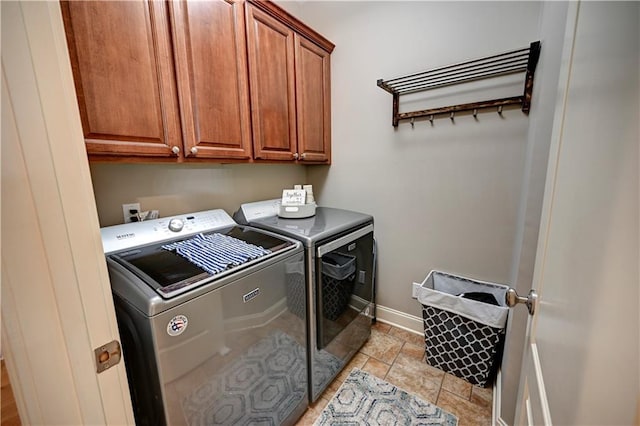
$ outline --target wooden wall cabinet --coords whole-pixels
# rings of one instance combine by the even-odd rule
[[[331,142],[330,59],[330,53],[303,37],[297,35],[294,37],[295,47],[296,83],[297,138],[298,150],[301,161],[314,162],[324,162],[329,163],[331,158]]]
[[[63,1],[61,4],[88,155],[93,158],[104,155],[126,157],[175,157],[180,161],[187,158],[251,160],[251,134],[249,110],[244,11],[244,3],[238,0],[197,2],[167,2],[153,1],[99,2]]]
[[[91,160],[140,161],[185,161],[213,159],[246,162],[255,160],[330,163],[330,55],[334,45],[270,2],[237,0],[171,1],[138,0],[105,2],[60,1],[87,150]]]
[[[178,92],[182,119],[185,156],[200,158],[226,158],[247,160],[251,158],[251,136],[245,30],[244,4],[237,0],[218,0],[214,1],[173,1],[171,11]]]
[[[330,92],[330,54],[333,49],[333,44],[273,4],[258,0],[247,3],[247,46],[249,65],[254,156],[255,160],[294,160],[307,163],[331,163]]]
[[[174,155],[172,149],[182,149],[181,132],[168,17],[167,4],[160,2],[64,2],[61,5],[81,118],[88,154],[105,155],[167,157]]]

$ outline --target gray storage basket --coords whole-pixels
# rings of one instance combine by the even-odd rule
[[[438,271],[431,271],[421,285],[418,295],[418,300],[423,306],[423,315],[425,331],[425,339],[426,359],[429,364],[462,378],[475,385],[484,386],[490,384],[501,360],[503,341],[509,310],[504,299],[508,286],[470,279]],[[494,296],[498,305],[491,304],[463,297],[460,294],[471,293],[486,293]]]
[[[353,288],[355,279],[356,265],[356,257],[339,253],[332,252],[325,254],[322,258],[322,292],[323,316],[328,319],[334,321],[344,312],[348,305]]]

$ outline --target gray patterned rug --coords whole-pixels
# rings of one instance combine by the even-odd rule
[[[356,368],[354,368],[323,411],[314,426],[362,425],[373,426],[404,425],[402,426],[433,425],[454,426],[458,424],[458,418],[436,406],[408,393],[385,381]]]
[[[303,403],[307,402],[307,374],[305,349],[291,337],[277,329],[275,332],[251,346],[248,350],[203,383],[183,399],[182,406],[188,425],[280,425]],[[343,367],[343,361],[326,351],[322,351],[318,368],[322,370],[322,375],[329,379]]]

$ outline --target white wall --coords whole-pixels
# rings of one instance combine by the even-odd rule
[[[448,118],[436,119],[432,128],[427,120],[417,123],[413,129],[409,123],[401,123],[397,130],[391,126],[391,96],[376,86],[377,79],[393,77],[525,46],[536,39],[541,4],[537,2],[304,2],[301,7],[302,19],[336,44],[332,57],[332,108],[333,164],[329,167],[308,168],[308,178],[321,205],[346,208],[374,214],[379,250],[378,304],[417,317],[421,316],[420,306],[411,296],[411,281],[421,281],[432,268],[497,282],[509,283],[524,167],[529,118],[518,109],[505,111],[502,118],[496,112],[480,112],[477,123],[471,115],[456,117],[454,125]],[[456,103],[459,94],[439,99],[440,106]],[[496,88],[497,98],[504,95]]]
[[[206,164],[196,165],[91,163],[91,173],[101,227],[123,223],[122,204],[140,202],[142,211],[158,209],[161,216],[192,212],[216,208],[221,208],[232,214],[242,203],[259,200],[277,198],[281,195],[282,189],[305,183],[305,166],[282,164]]]

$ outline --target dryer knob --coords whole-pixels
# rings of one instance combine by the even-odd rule
[[[179,232],[183,229],[184,223],[182,219],[176,218],[172,218],[169,222],[168,227],[171,231],[175,232]]]

